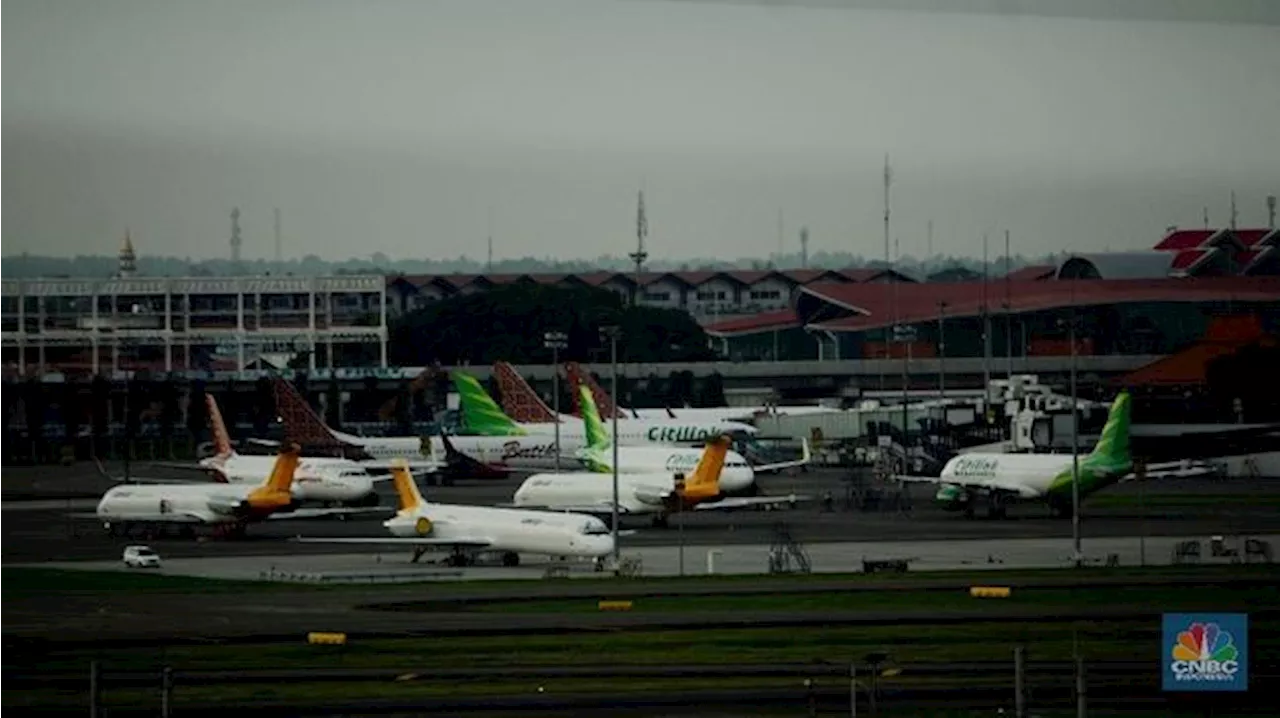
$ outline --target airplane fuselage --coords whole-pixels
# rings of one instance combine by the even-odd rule
[[[124,522],[163,523],[169,521],[176,523],[202,523],[209,524],[238,522],[261,518],[280,508],[277,504],[256,504],[251,495],[254,485],[208,484],[168,484],[116,486],[107,491],[100,500],[96,510],[98,517],[106,522]]]
[[[645,474],[654,475],[667,474],[673,476],[678,473],[690,474],[702,458],[705,449],[658,446],[617,446],[619,474]],[[721,490],[727,492],[743,491],[754,483],[755,473],[748,461],[735,451],[727,451],[719,480]],[[603,448],[599,453],[603,462],[612,462],[612,448]]]
[[[374,481],[368,471],[357,462],[341,458],[307,457],[299,460],[292,487],[292,494],[298,501],[329,502],[350,502],[365,499],[374,493]],[[260,484],[263,476],[270,473],[276,457],[234,454],[227,458],[214,457],[202,460],[201,465],[210,470],[218,472],[230,484]]]
[[[514,494],[512,503],[516,506],[540,506],[554,511],[562,508],[582,511],[584,507],[600,507],[600,514],[610,513],[613,497],[611,478],[601,474],[575,472],[556,474],[536,474],[526,479]],[[618,504],[620,512],[626,514],[648,514],[665,512],[669,495],[675,490],[673,477],[620,474],[618,478]]]
[[[934,498],[945,507],[954,510],[963,509],[970,497],[961,482],[979,482],[983,480],[998,480],[1018,486],[1021,499],[1044,499],[1052,503],[1070,503],[1072,483],[1072,457],[1068,454],[965,454],[954,457],[944,466],[939,479],[942,484]],[[1086,462],[1086,454],[1078,456],[1078,471],[1080,478],[1080,492],[1082,496],[1092,493],[1119,479],[1120,475],[1109,474],[1096,470]],[[955,479],[956,483],[949,483],[947,479]]]
[[[484,551],[523,553],[596,558],[607,555],[614,550],[614,541],[605,524],[597,518],[579,514],[432,503],[422,507],[403,511],[383,523],[393,536],[402,538],[421,537],[460,541],[482,539],[489,542]]]

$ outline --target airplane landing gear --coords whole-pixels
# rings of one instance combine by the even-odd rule
[[[518,553],[509,551],[502,554],[502,565],[508,567],[514,567],[519,565],[520,559]]]
[[[665,514],[657,514],[652,520],[652,526],[656,528],[667,528],[669,525],[668,516]]]

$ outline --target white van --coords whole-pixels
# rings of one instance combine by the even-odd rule
[[[160,558],[156,552],[148,546],[142,545],[133,545],[125,548],[123,554],[123,561],[126,566],[132,568],[159,568],[161,564]]]

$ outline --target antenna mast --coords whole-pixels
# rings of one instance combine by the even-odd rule
[[[930,259],[934,256],[933,243],[933,234],[934,224],[932,219],[929,219],[927,226],[927,249],[926,260]]]
[[[1266,203],[1268,211],[1268,229],[1275,229],[1276,215],[1276,211],[1277,197],[1274,195],[1269,195],[1266,199]]]
[[[635,280],[636,288],[632,298],[633,306],[637,303],[641,288],[641,282],[643,265],[649,255],[645,250],[645,239],[648,234],[648,224],[645,209],[643,189],[638,193],[637,226],[637,250],[629,256],[635,265]]]
[[[238,207],[234,207],[231,213],[231,236],[230,240],[231,254],[231,261],[238,266],[241,260],[241,251],[242,243],[241,230],[239,222],[240,214]]]
[[[889,154],[885,153],[884,176],[884,253],[886,265],[891,265],[890,252],[890,188],[892,180],[892,173],[889,161]]]
[[[784,251],[784,210],[779,207],[777,218],[777,252],[775,260],[775,268],[782,269],[782,258]]]
[[[808,250],[809,236],[807,227],[801,227],[800,232],[801,258],[801,269],[808,269]]]
[[[1233,189],[1230,196],[1230,227],[1233,231],[1237,229],[1237,217],[1238,217],[1236,201],[1236,195]]]
[[[282,263],[282,234],[281,213],[278,207],[274,211],[274,257],[276,263]]]
[[[984,396],[989,391],[990,381],[990,367],[991,347],[990,324],[988,293],[988,235],[984,233],[983,238],[983,270],[981,300],[983,351]]]
[[[1013,369],[1013,317],[1011,297],[1011,283],[1012,263],[1010,247],[1010,231],[1005,229],[1005,299],[1006,333],[1007,367],[1008,378],[1012,383]]]

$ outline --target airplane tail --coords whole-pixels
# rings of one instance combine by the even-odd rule
[[[719,480],[731,440],[727,435],[721,435],[707,443],[702,456],[693,471],[685,477],[683,495],[688,498],[708,498],[721,494]]]
[[[555,414],[536,393],[523,377],[507,361],[494,362],[493,371],[498,382],[501,395],[502,407],[508,417],[517,422],[532,423],[556,423],[560,420]]]
[[[291,490],[296,470],[299,462],[300,448],[297,444],[286,444],[279,453],[270,473],[265,480],[263,484],[251,492],[249,496],[249,503],[259,506],[288,504],[291,500]]]
[[[398,459],[391,469],[394,485],[399,501],[399,507],[400,511],[412,510],[425,507],[426,503],[417,486],[406,462]]]
[[[526,433],[521,427],[503,412],[474,377],[461,372],[452,372],[451,377],[459,394],[464,426],[484,436],[498,436],[521,435]]]
[[[1130,451],[1130,430],[1131,396],[1126,392],[1120,392],[1114,401],[1109,411],[1108,418],[1095,447],[1084,459],[1084,463],[1092,467],[1104,470],[1109,473],[1126,472],[1132,468],[1132,459]]]
[[[605,449],[611,446],[610,439],[605,430],[589,388],[585,386],[578,385],[578,402],[585,429],[586,449]]]
[[[216,458],[224,461],[234,454],[231,444],[228,431],[215,398],[210,393],[205,393],[205,399],[210,427],[212,432]]]
[[[308,447],[344,448],[344,443],[338,440],[292,384],[277,375],[273,380],[273,392],[277,411],[283,423],[285,432],[285,441]]]
[[[565,367],[568,378],[573,389],[573,394],[575,402],[575,414],[581,416],[582,408],[578,390],[580,386],[588,388],[601,416],[612,418],[616,415],[620,418],[626,418],[626,414],[619,409],[610,395],[604,391],[589,373],[583,371],[580,365],[576,362],[566,362]]]

